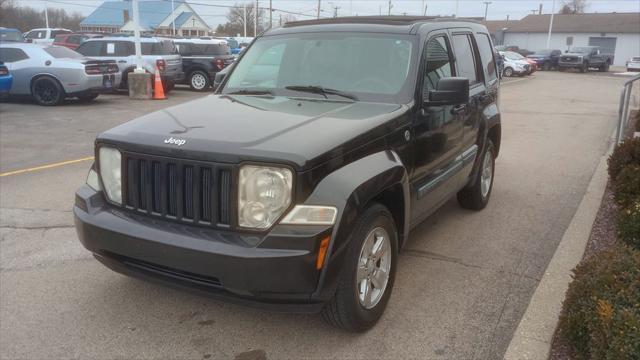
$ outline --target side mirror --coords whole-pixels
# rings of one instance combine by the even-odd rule
[[[467,78],[457,77],[450,77],[448,78],[443,78],[438,81],[437,88],[436,90],[430,90],[428,96],[428,100],[429,105],[451,105],[467,103],[469,100],[469,81]]]

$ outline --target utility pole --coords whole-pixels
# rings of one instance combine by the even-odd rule
[[[247,7],[246,3],[244,3],[243,7],[244,13],[243,11],[243,16],[244,34],[245,39],[247,36]]]
[[[317,19],[320,19],[321,5],[321,0],[318,0],[317,9]]]
[[[459,0],[456,0],[455,6],[455,10],[454,17],[457,18],[458,16],[459,4]]]
[[[333,7],[334,11],[334,16],[332,17],[337,18],[338,16],[338,9],[340,9],[340,7],[339,6],[335,6]]]
[[[254,19],[254,37],[257,37],[258,17],[258,13],[259,9],[258,4],[258,0],[256,0],[255,4]]]
[[[48,5],[46,0],[44,1],[45,7],[45,22],[46,28],[49,28],[49,24],[48,11]]]
[[[488,11],[488,7],[492,2],[490,1],[486,1],[482,2],[485,4],[485,12],[484,19],[486,22],[487,18]]]
[[[546,48],[549,49],[550,48],[550,44],[552,31],[554,18],[555,8],[555,0],[553,0],[552,7],[551,15],[550,20],[548,32],[548,35],[546,44]]]
[[[272,0],[269,0],[269,29],[273,28],[272,27],[272,17],[273,11],[272,4]]]
[[[381,17],[382,13],[382,5],[379,5],[379,14]]]
[[[135,50],[136,60],[136,66],[135,73],[144,73],[145,71],[143,67],[143,63],[141,53],[140,30],[139,5],[138,0],[133,0],[132,4],[134,27]]]
[[[175,22],[175,13],[174,0],[171,0],[172,12],[172,33],[174,37],[176,35]]]
[[[424,5],[423,16],[426,16],[427,12],[428,3],[427,5],[426,1]]]
[[[388,16],[392,15],[391,14],[391,10],[393,6],[391,0],[389,0],[388,3]]]
[[[542,13],[543,8],[543,4],[541,2],[539,5],[539,10],[538,14],[541,15]]]

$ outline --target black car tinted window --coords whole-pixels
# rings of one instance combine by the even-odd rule
[[[486,70],[486,73],[489,81],[496,79],[497,77],[495,62],[490,40],[489,36],[486,34],[478,34],[477,37],[479,51],[483,66]]]
[[[468,78],[470,84],[478,83],[475,55],[468,34],[459,34],[453,36],[453,47],[456,55],[457,71],[457,76]]]
[[[176,49],[172,41],[160,41],[162,42],[146,43],[142,43],[141,46],[142,55],[171,55],[178,54]]]
[[[27,59],[29,58],[23,50],[15,48],[0,48],[0,62],[10,63],[18,61]]]
[[[451,52],[447,39],[443,36],[439,36],[429,40],[426,47],[425,67],[423,88],[425,92],[429,90],[436,90],[438,81],[442,78],[449,77],[452,77]]]
[[[103,42],[101,41],[87,41],[78,47],[76,51],[82,55],[91,57],[92,56],[101,56],[101,54],[103,46]]]

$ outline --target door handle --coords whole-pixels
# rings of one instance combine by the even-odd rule
[[[451,110],[451,114],[455,114],[454,115],[462,113],[466,111],[467,105],[468,104],[461,104],[454,106]]]

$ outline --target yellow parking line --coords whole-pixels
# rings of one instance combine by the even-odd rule
[[[76,163],[92,160],[94,159],[93,155],[92,157],[88,157],[77,159],[71,160],[55,163],[29,168],[1,173],[0,172],[0,177],[2,177],[20,174],[30,172],[48,169]]]

